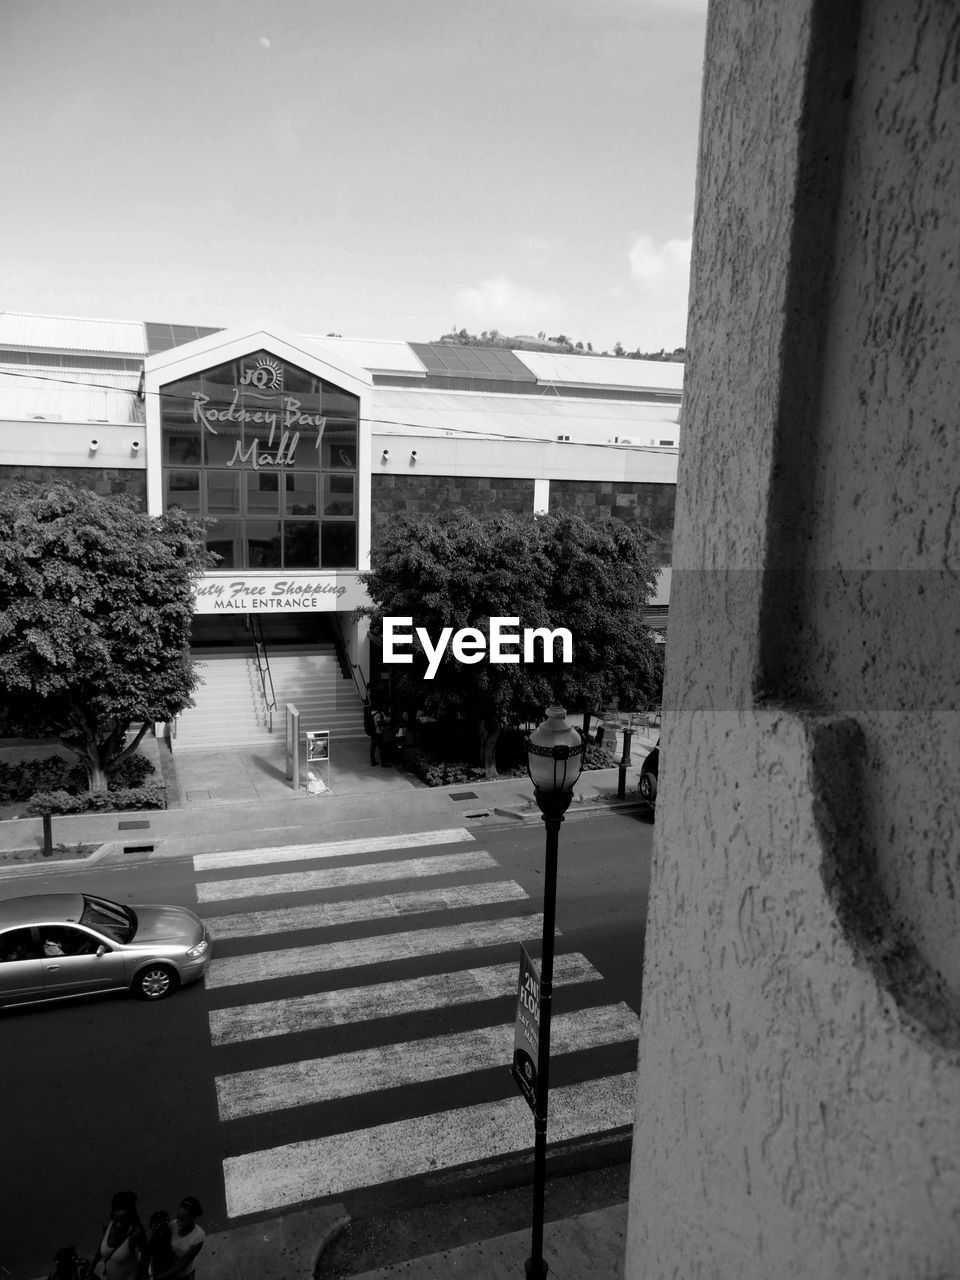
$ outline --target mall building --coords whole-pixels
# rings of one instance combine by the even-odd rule
[[[681,364],[460,345],[301,336],[268,323],[230,329],[0,312],[0,481],[70,482],[106,493],[126,494],[152,515],[176,506],[210,519],[208,543],[221,559],[198,586],[192,642],[206,681],[175,729],[177,750],[256,743],[288,702],[299,707],[302,728],[327,728],[334,737],[362,734],[362,694],[385,678],[374,641],[352,613],[366,598],[357,574],[368,567],[378,532],[400,513],[578,510],[641,521],[654,535],[661,578],[646,621],[661,632],[666,630],[683,368]]]

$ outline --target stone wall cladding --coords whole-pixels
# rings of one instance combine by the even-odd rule
[[[378,533],[393,516],[400,514],[415,516],[437,516],[454,509],[465,509],[477,514],[490,514],[502,511],[532,512],[534,508],[534,483],[533,479],[420,475],[375,474],[371,478],[371,543],[375,545]]]
[[[139,509],[145,511],[147,507],[146,471],[142,469],[115,468],[111,469],[95,468],[25,466],[0,466],[0,487],[6,487],[17,481],[27,481],[48,486],[65,483],[92,491],[102,496],[125,495],[132,498]]]
[[[845,6],[822,0],[728,0],[709,6],[690,301],[683,448],[680,455],[659,794],[644,970],[625,1280],[894,1280],[956,1277],[960,1245],[960,952],[960,713],[957,708],[959,467],[955,406],[960,396],[960,298],[954,284],[960,238],[960,12],[942,0],[868,0]]]
[[[608,514],[620,519],[641,524],[653,533],[656,540],[652,549],[655,564],[662,567],[671,565],[672,553],[676,486],[672,484],[649,482],[550,480],[550,510],[573,511],[588,518],[598,514]]]

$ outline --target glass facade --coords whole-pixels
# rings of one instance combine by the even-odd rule
[[[161,387],[163,509],[179,507],[210,520],[207,545],[221,557],[217,569],[333,569],[357,567],[357,471],[359,398],[262,350]]]

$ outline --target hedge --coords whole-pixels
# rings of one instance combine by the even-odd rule
[[[26,805],[27,813],[35,816],[45,814],[62,815],[127,810],[166,809],[167,788],[164,782],[152,782],[140,787],[119,788],[108,792],[72,794],[63,789],[37,792],[30,797]]]

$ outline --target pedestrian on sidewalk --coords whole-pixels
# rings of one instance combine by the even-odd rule
[[[112,1197],[110,1217],[94,1255],[93,1274],[101,1280],[135,1280],[141,1269],[141,1259],[145,1252],[147,1243],[145,1234],[136,1210],[137,1196],[134,1192],[122,1191]]]
[[[381,762],[383,758],[383,737],[384,717],[379,708],[373,707],[370,712],[370,766],[377,765],[377,753],[379,752]]]
[[[193,1196],[186,1196],[181,1202],[170,1233],[170,1244],[173,1256],[173,1264],[165,1269],[153,1272],[153,1280],[194,1280],[196,1259],[204,1245],[205,1233],[198,1221],[203,1212],[200,1202]]]
[[[394,749],[396,736],[394,725],[390,718],[385,715],[383,719],[381,737],[381,763],[384,768],[390,767],[393,763]]]
[[[409,724],[409,716],[408,712],[403,712],[395,726],[395,748],[397,765],[401,769],[405,768],[404,752],[408,742]]]
[[[169,1213],[164,1209],[158,1209],[151,1216],[149,1223],[149,1231],[147,1249],[147,1274],[151,1277],[155,1277],[176,1267],[176,1261],[171,1244],[172,1226]]]

